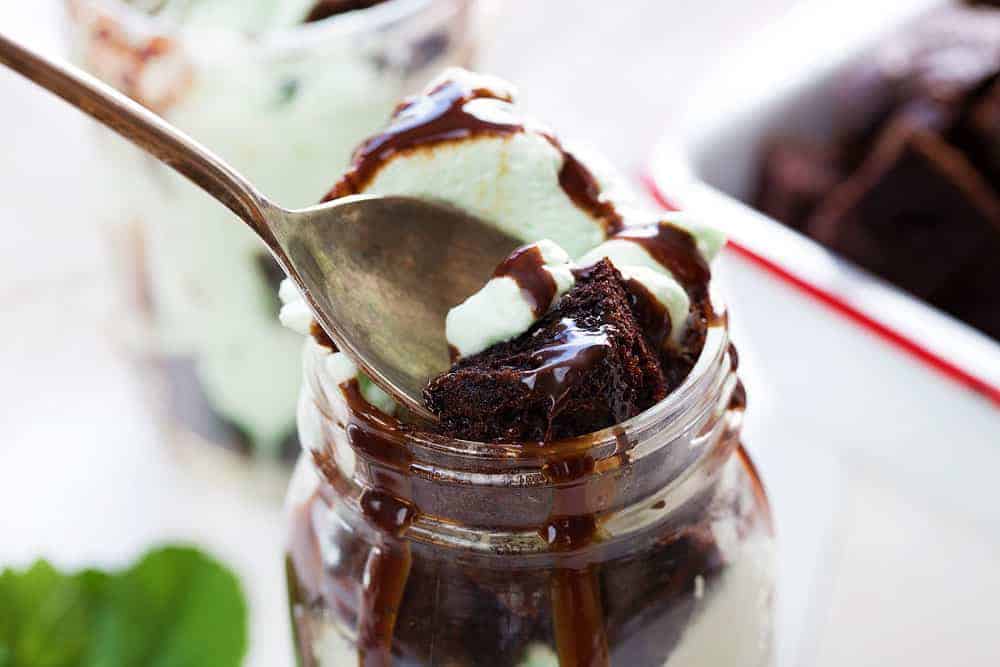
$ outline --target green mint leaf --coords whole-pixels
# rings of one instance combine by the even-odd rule
[[[202,665],[239,666],[247,646],[246,625],[247,610],[237,578],[217,562],[194,549],[173,547],[153,552],[115,579],[109,591],[110,613],[99,629],[92,665],[102,667],[122,664],[152,667],[191,667]]]
[[[38,561],[21,575],[6,569],[0,576],[0,654],[5,666],[59,667],[73,663],[84,651],[89,641],[88,634],[100,611],[102,592],[108,581],[108,576],[94,571],[85,571],[73,576],[63,575],[46,562]]]
[[[132,567],[120,573],[110,574],[90,570],[67,576],[41,560],[22,573],[7,569],[0,574],[0,667],[238,667],[247,649],[247,607],[237,578],[221,564],[193,548],[169,547],[150,552]]]

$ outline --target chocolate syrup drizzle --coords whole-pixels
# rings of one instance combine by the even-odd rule
[[[325,19],[335,15],[357,10],[371,7],[385,1],[386,0],[318,0],[307,15],[305,19],[306,23],[313,22]]]
[[[660,223],[655,225],[649,225],[626,227],[613,236],[617,239],[627,240],[642,246],[653,259],[668,269],[677,281],[687,290],[693,301],[706,299],[711,272],[708,263],[698,249],[694,237],[686,230],[669,223]]]
[[[541,135],[562,154],[563,162],[559,175],[559,184],[568,197],[580,208],[601,222],[608,234],[622,228],[622,219],[612,203],[603,198],[600,185],[590,170],[560,143],[551,131],[519,115],[511,103],[513,98],[508,91],[497,91],[485,86],[473,75],[456,75],[433,88],[427,95],[413,97],[399,106],[387,128],[361,145],[354,153],[352,166],[326,197],[325,201],[362,192],[395,154],[483,135],[506,136],[528,131]]]
[[[659,349],[671,332],[672,323],[668,312],[661,302],[656,299],[640,281],[633,279],[625,280],[625,286],[629,296],[631,307],[647,339]]]
[[[606,667],[610,664],[607,636],[598,573],[593,565],[574,566],[568,563],[555,569],[549,587],[557,652],[561,666],[580,667]],[[589,454],[547,462],[543,467],[543,472],[551,483],[558,485],[554,495],[550,517],[539,532],[554,552],[570,553],[584,548],[593,543],[597,536],[598,522],[596,515],[581,513],[581,509],[587,506],[586,494],[583,488],[573,483],[595,472],[595,461]]]
[[[747,403],[746,391],[742,380],[737,378],[737,381],[730,399],[730,409],[741,410],[745,410]],[[739,365],[739,358],[737,350],[733,343],[729,343],[727,350],[732,370],[735,374]]]
[[[357,617],[358,667],[389,667],[393,664],[392,649],[395,626],[412,564],[410,544],[403,536],[417,515],[417,509],[406,499],[412,495],[410,480],[411,453],[384,436],[386,432],[404,432],[409,429],[400,422],[381,413],[364,399],[356,379],[341,385],[341,390],[348,405],[349,420],[345,427],[350,446],[361,455],[379,462],[378,469],[372,468],[372,487],[365,489],[358,502],[361,512],[368,522],[380,531],[382,539],[372,547],[365,564],[361,602]]]
[[[498,266],[494,273],[494,277],[509,277],[514,280],[531,303],[533,312],[536,317],[541,317],[551,306],[557,291],[557,285],[552,275],[544,267],[546,262],[538,245],[528,245],[516,250],[502,263]]]
[[[542,347],[532,353],[532,358],[536,365],[532,370],[523,372],[521,380],[530,390],[540,392],[550,398],[549,421],[551,425],[552,416],[559,413],[568,390],[580,376],[585,374],[604,359],[610,350],[610,344],[607,334],[603,329],[596,331],[581,329],[572,319],[563,319],[559,325],[559,332],[552,343]]]

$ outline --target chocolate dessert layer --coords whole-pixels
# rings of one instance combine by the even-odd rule
[[[890,39],[882,50],[846,74],[840,83],[834,140],[826,144],[795,137],[774,137],[763,156],[754,206],[776,219],[803,232],[891,282],[1000,340],[1000,315],[994,305],[1000,252],[1000,11],[988,7],[968,8],[956,6],[934,11]]]
[[[576,286],[546,315],[521,336],[459,361],[452,370],[432,381],[424,392],[429,408],[441,417],[443,430],[454,437],[485,441],[546,441],[590,433],[628,419],[665,397],[667,388],[656,351],[647,340],[631,303],[630,293],[620,273],[606,259],[580,273]]]
[[[666,664],[699,608],[698,588],[717,586],[726,564],[707,524],[694,524],[664,535],[639,553],[616,558],[584,570],[544,569],[507,570],[479,562],[450,559],[438,549],[413,544],[408,560],[408,576],[399,601],[391,650],[384,654],[389,663],[361,662],[357,664],[437,665],[441,656],[447,656],[449,664],[480,667],[509,667],[525,665],[534,646],[553,647],[547,651],[559,655],[559,664],[575,667],[607,667],[615,665],[654,667]],[[304,564],[321,557],[310,533],[305,531],[300,549],[289,556],[287,563],[292,610],[300,620],[296,627],[305,666],[318,664],[310,659],[316,631],[310,610],[322,605],[354,623],[364,612],[364,595],[356,590],[357,573],[369,557],[368,544],[340,536],[341,561],[317,574],[310,573]],[[563,626],[562,616],[573,620],[586,613],[593,605],[599,629],[594,636],[580,632],[584,624]],[[304,515],[328,511],[327,502],[319,494],[304,509]],[[315,581],[327,583],[317,591]]]

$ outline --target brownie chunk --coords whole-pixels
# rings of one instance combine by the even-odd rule
[[[839,132],[850,154],[865,152],[868,145],[897,110],[915,100],[927,100],[955,110],[962,106],[968,97],[994,75],[1000,65],[1000,14],[992,10],[976,10],[953,6],[935,10],[891,37],[879,51],[851,70],[840,81],[835,112]]]
[[[1000,10],[952,6],[935,9],[886,40],[884,46],[842,76],[835,91],[832,141],[817,145],[798,138],[776,137],[763,150],[754,206],[778,220],[801,231],[907,291],[948,312],[1000,340],[1000,317],[994,304],[1000,252]]]
[[[755,198],[757,208],[772,217],[800,230],[828,192],[843,179],[834,150],[823,144],[795,138],[780,138],[771,142],[765,149],[758,191]]]
[[[576,285],[560,300],[559,304],[522,335],[459,361],[450,371],[434,379],[424,391],[428,408],[440,417],[443,431],[453,437],[482,441],[546,441],[590,433],[626,420],[665,397],[667,390],[658,354],[644,337],[620,273],[606,259],[579,273]]]
[[[949,144],[929,125],[906,116],[887,129],[875,150],[854,176],[834,190],[809,223],[807,229],[810,235],[835,250],[922,298],[929,298],[942,288],[986,247],[995,246],[1000,230],[1000,199],[962,154]]]

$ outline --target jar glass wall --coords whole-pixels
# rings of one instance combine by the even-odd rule
[[[309,666],[380,665],[472,667],[533,667],[706,665],[754,667],[772,664],[773,540],[769,508],[761,483],[739,440],[744,400],[724,325],[712,328],[698,364],[683,385],[663,402],[631,420],[596,434],[555,443],[503,445],[454,441],[404,426],[365,403],[355,379],[333,387],[325,370],[333,352],[314,340],[306,342],[304,387],[299,410],[300,435],[307,449],[297,467],[289,494],[288,584],[300,664]]]
[[[445,66],[468,63],[474,44],[474,0],[386,0],[369,8],[294,27],[254,34],[215,23],[172,23],[115,0],[67,0],[73,58],[91,72],[150,107],[222,156],[272,199],[289,208],[318,203],[348,163],[353,147],[383,124],[399,98],[417,89]],[[277,287],[283,274],[254,236],[229,212],[180,177],[115,138],[101,139],[119,177],[109,198],[127,203],[115,207],[110,235],[118,241],[119,263],[132,271],[126,278],[138,308],[146,310],[170,415],[170,430],[177,443],[219,443],[230,449],[268,459],[291,458],[299,451],[293,423],[299,379],[300,337],[279,325]]]

